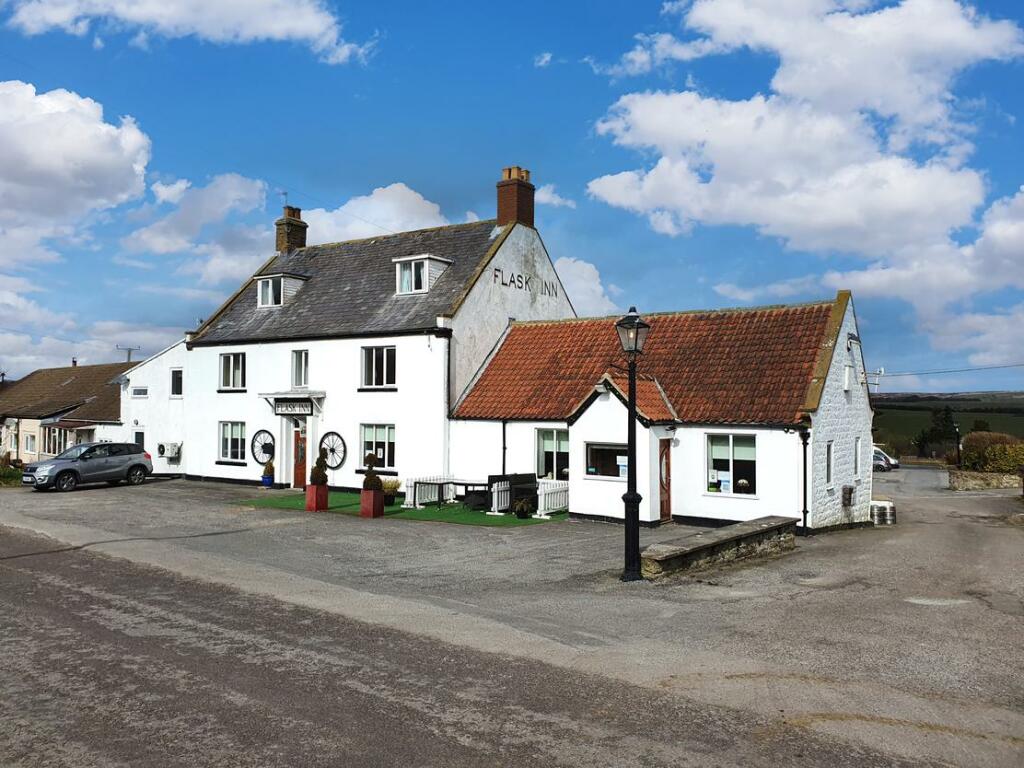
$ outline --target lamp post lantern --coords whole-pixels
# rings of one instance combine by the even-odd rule
[[[623,497],[625,516],[625,537],[624,568],[621,581],[634,581],[642,578],[641,571],[639,536],[639,506],[642,499],[636,488],[636,387],[637,357],[641,354],[651,326],[642,320],[634,307],[630,307],[630,311],[615,324],[623,350],[626,354],[628,362],[628,396],[627,453],[627,489]]]
[[[954,426],[956,440],[957,462],[957,468],[961,468],[962,464],[961,449],[961,436],[959,422],[954,422],[953,426]]]

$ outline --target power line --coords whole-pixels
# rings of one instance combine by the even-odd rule
[[[971,372],[990,370],[1006,369],[1024,367],[1024,362],[1019,363],[970,367],[951,369],[938,369],[913,372],[888,372],[873,374],[878,375],[884,378],[895,377],[930,375]]]

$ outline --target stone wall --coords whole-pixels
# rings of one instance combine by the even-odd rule
[[[1020,476],[1012,474],[991,473],[949,469],[949,489],[954,490],[1013,489],[1021,488],[1022,480]]]

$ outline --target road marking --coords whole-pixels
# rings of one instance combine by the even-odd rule
[[[972,601],[968,599],[946,598],[911,597],[909,598],[904,598],[904,601],[917,605],[945,607],[971,603]]]

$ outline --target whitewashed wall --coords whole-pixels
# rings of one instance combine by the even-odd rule
[[[781,429],[703,427],[698,426],[678,427],[674,436],[671,460],[672,480],[672,516],[698,517],[718,520],[743,521],[765,516],[800,517],[802,502],[801,484],[803,475],[802,448],[799,436],[795,432],[787,434]],[[707,492],[708,469],[706,444],[708,434],[754,435],[755,439],[756,461],[756,494],[748,495]]]
[[[394,424],[396,428],[396,470],[400,478],[443,473],[446,448],[445,391],[448,340],[426,334],[368,339],[344,339],[201,347],[195,347],[186,354],[185,389],[187,394],[185,464],[189,475],[253,481],[259,480],[263,468],[250,457],[249,444],[256,431],[266,429],[276,437],[275,482],[291,484],[293,476],[292,446],[293,436],[290,420],[276,415],[259,393],[291,392],[291,352],[304,349],[309,351],[308,391],[326,391],[322,412],[307,420],[307,476],[314,463],[322,434],[331,431],[339,433],[347,445],[347,458],[341,469],[328,471],[330,485],[360,488],[363,477],[355,471],[362,468],[361,424]],[[396,392],[360,392],[362,346],[396,346]],[[219,465],[218,424],[222,421],[240,421],[246,424],[246,466]],[[218,393],[220,354],[246,352],[246,391],[242,393]]]
[[[522,320],[562,319],[576,317],[571,304],[565,295],[550,259],[536,230],[516,224],[467,296],[452,321],[453,334],[452,375],[452,404],[461,395],[508,326],[510,318]],[[527,276],[531,278],[529,288],[524,284]]]
[[[872,415],[859,343],[848,344],[848,334],[859,334],[852,299],[844,317],[830,369],[824,386],[818,411],[812,415],[811,446],[812,465],[811,482],[811,527],[817,528],[843,524],[865,522],[870,519],[870,502],[872,490]],[[826,483],[826,444],[832,440],[834,448],[834,471],[832,484]],[[855,487],[855,504],[847,509],[842,506],[842,488],[845,484]],[[860,475],[854,474],[854,446],[858,435],[860,439]],[[848,392],[843,387],[848,375],[850,384]]]
[[[502,422],[496,421],[451,420],[451,474],[460,479],[476,479],[485,480],[487,476],[502,473]],[[510,421],[506,423],[505,440],[505,473],[533,473],[537,471],[537,429],[567,429],[565,422],[530,421]]]
[[[187,379],[184,383],[182,397],[171,396],[171,370],[175,368],[185,369],[187,352],[183,341],[175,345],[135,367],[126,374],[127,382],[121,388],[121,426],[115,439],[108,437],[109,430],[97,431],[97,440],[110,439],[133,441],[135,432],[144,432],[144,447],[151,455],[155,474],[184,474],[189,447],[185,439],[186,415],[192,404]],[[179,461],[159,456],[158,447],[160,443],[183,443]],[[148,395],[144,398],[132,398],[133,387],[148,387]]]
[[[625,519],[622,497],[626,490],[626,479],[589,476],[586,473],[586,443],[609,443],[626,445],[627,436],[627,409],[615,395],[606,393],[598,397],[569,429],[570,463],[569,509],[571,513],[607,518]],[[646,522],[659,519],[657,441],[652,431],[637,423],[637,490],[641,495],[640,520]]]

